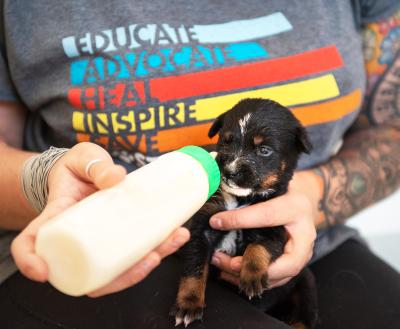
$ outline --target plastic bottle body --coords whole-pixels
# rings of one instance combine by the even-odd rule
[[[124,181],[112,188],[97,192],[67,210],[44,225],[38,233],[36,244],[36,253],[45,260],[49,268],[49,282],[59,290],[70,295],[77,296],[85,294],[105,285],[127,269],[162,242],[174,230],[190,218],[207,201],[209,190],[208,176],[200,163],[190,156],[179,152],[172,152],[162,156],[155,161],[129,174]]]

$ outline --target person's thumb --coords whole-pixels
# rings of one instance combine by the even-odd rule
[[[122,181],[126,175],[126,170],[123,166],[114,164],[113,160],[106,150],[95,144],[89,143],[81,143],[72,149],[66,160],[67,167],[78,176],[94,184],[98,189],[102,189],[110,187]]]

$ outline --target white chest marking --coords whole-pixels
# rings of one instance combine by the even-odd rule
[[[217,250],[225,253],[232,256],[236,255],[237,249],[237,243],[242,241],[242,230],[233,230],[226,234],[216,249]],[[238,209],[248,205],[245,205],[238,207],[238,203],[236,198],[232,195],[223,191],[222,192],[222,196],[224,200],[225,206],[227,210]]]
[[[230,194],[223,190],[221,190],[222,197],[223,197],[226,210],[227,210],[239,209],[247,206],[250,204],[244,204],[240,206],[238,206],[238,202],[234,195]]]
[[[216,250],[227,254],[231,256],[232,256],[236,255],[237,249],[237,243],[241,238],[242,234],[241,230],[232,230],[234,231],[230,231],[227,235],[225,235],[220,243],[217,247]]]
[[[238,205],[237,199],[233,196],[232,195],[222,191],[222,194],[224,201],[225,206],[227,210],[229,210],[236,209]]]

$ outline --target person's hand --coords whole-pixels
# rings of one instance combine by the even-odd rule
[[[268,227],[283,225],[288,233],[289,239],[285,247],[284,254],[268,267],[269,284],[270,289],[284,284],[299,273],[308,262],[312,256],[313,247],[316,236],[316,225],[319,217],[318,206],[319,184],[317,179],[312,171],[303,171],[295,174],[286,194],[267,201],[236,210],[227,211],[215,214],[210,220],[210,224],[214,229],[227,230]],[[221,278],[235,285],[239,285],[239,275],[241,267],[242,257],[231,257],[220,252],[215,252],[211,262],[221,270]]]
[[[110,155],[98,145],[90,143],[80,143],[72,148],[56,162],[49,174],[48,187],[49,192],[47,205],[40,215],[33,220],[14,240],[11,247],[12,254],[19,270],[27,277],[35,281],[44,282],[48,277],[48,269],[46,263],[34,253],[34,245],[37,232],[40,226],[72,205],[98,190],[104,189],[115,185],[123,180],[127,171],[121,166],[114,164]],[[184,228],[178,228],[158,247],[108,285],[88,295],[95,297],[122,290],[142,280],[160,263],[161,259],[173,253],[189,240],[189,231]],[[88,164],[95,159],[101,159],[92,165],[86,173]]]

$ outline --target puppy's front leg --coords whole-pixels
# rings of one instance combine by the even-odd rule
[[[208,223],[210,217],[215,213],[224,209],[215,204],[211,205],[207,205],[203,208],[192,218],[191,239],[182,249],[183,267],[183,271],[175,304],[170,313],[176,319],[176,326],[184,322],[185,327],[195,320],[201,320],[205,303],[205,292],[209,265],[212,254],[223,233],[222,231],[216,231],[212,230]]]
[[[269,266],[271,262],[271,255],[268,251],[262,244],[256,243],[250,243],[247,247],[244,253],[242,261],[242,267],[240,273],[240,290],[244,292],[250,299],[256,296],[261,296],[264,290],[268,289],[268,276],[267,271]]]
[[[181,278],[178,292],[176,302],[170,314],[175,316],[176,326],[184,322],[185,327],[195,320],[201,320],[203,315],[203,310],[205,306],[205,292],[208,275],[208,263],[200,265],[202,266],[197,269],[197,273],[190,274]]]
[[[205,291],[208,274],[208,266],[211,255],[211,249],[201,231],[199,230],[190,233],[192,233],[190,241],[182,248],[183,264],[183,271],[175,304],[171,311],[171,315],[175,316],[176,326],[183,322],[185,327],[193,321],[202,319],[203,309],[205,306]]]
[[[247,246],[243,256],[242,267],[240,274],[240,288],[250,299],[255,296],[261,296],[264,290],[268,289],[268,266],[283,254],[285,245],[288,238],[285,228],[280,226],[262,229],[249,229],[244,231],[245,239],[249,244]]]

